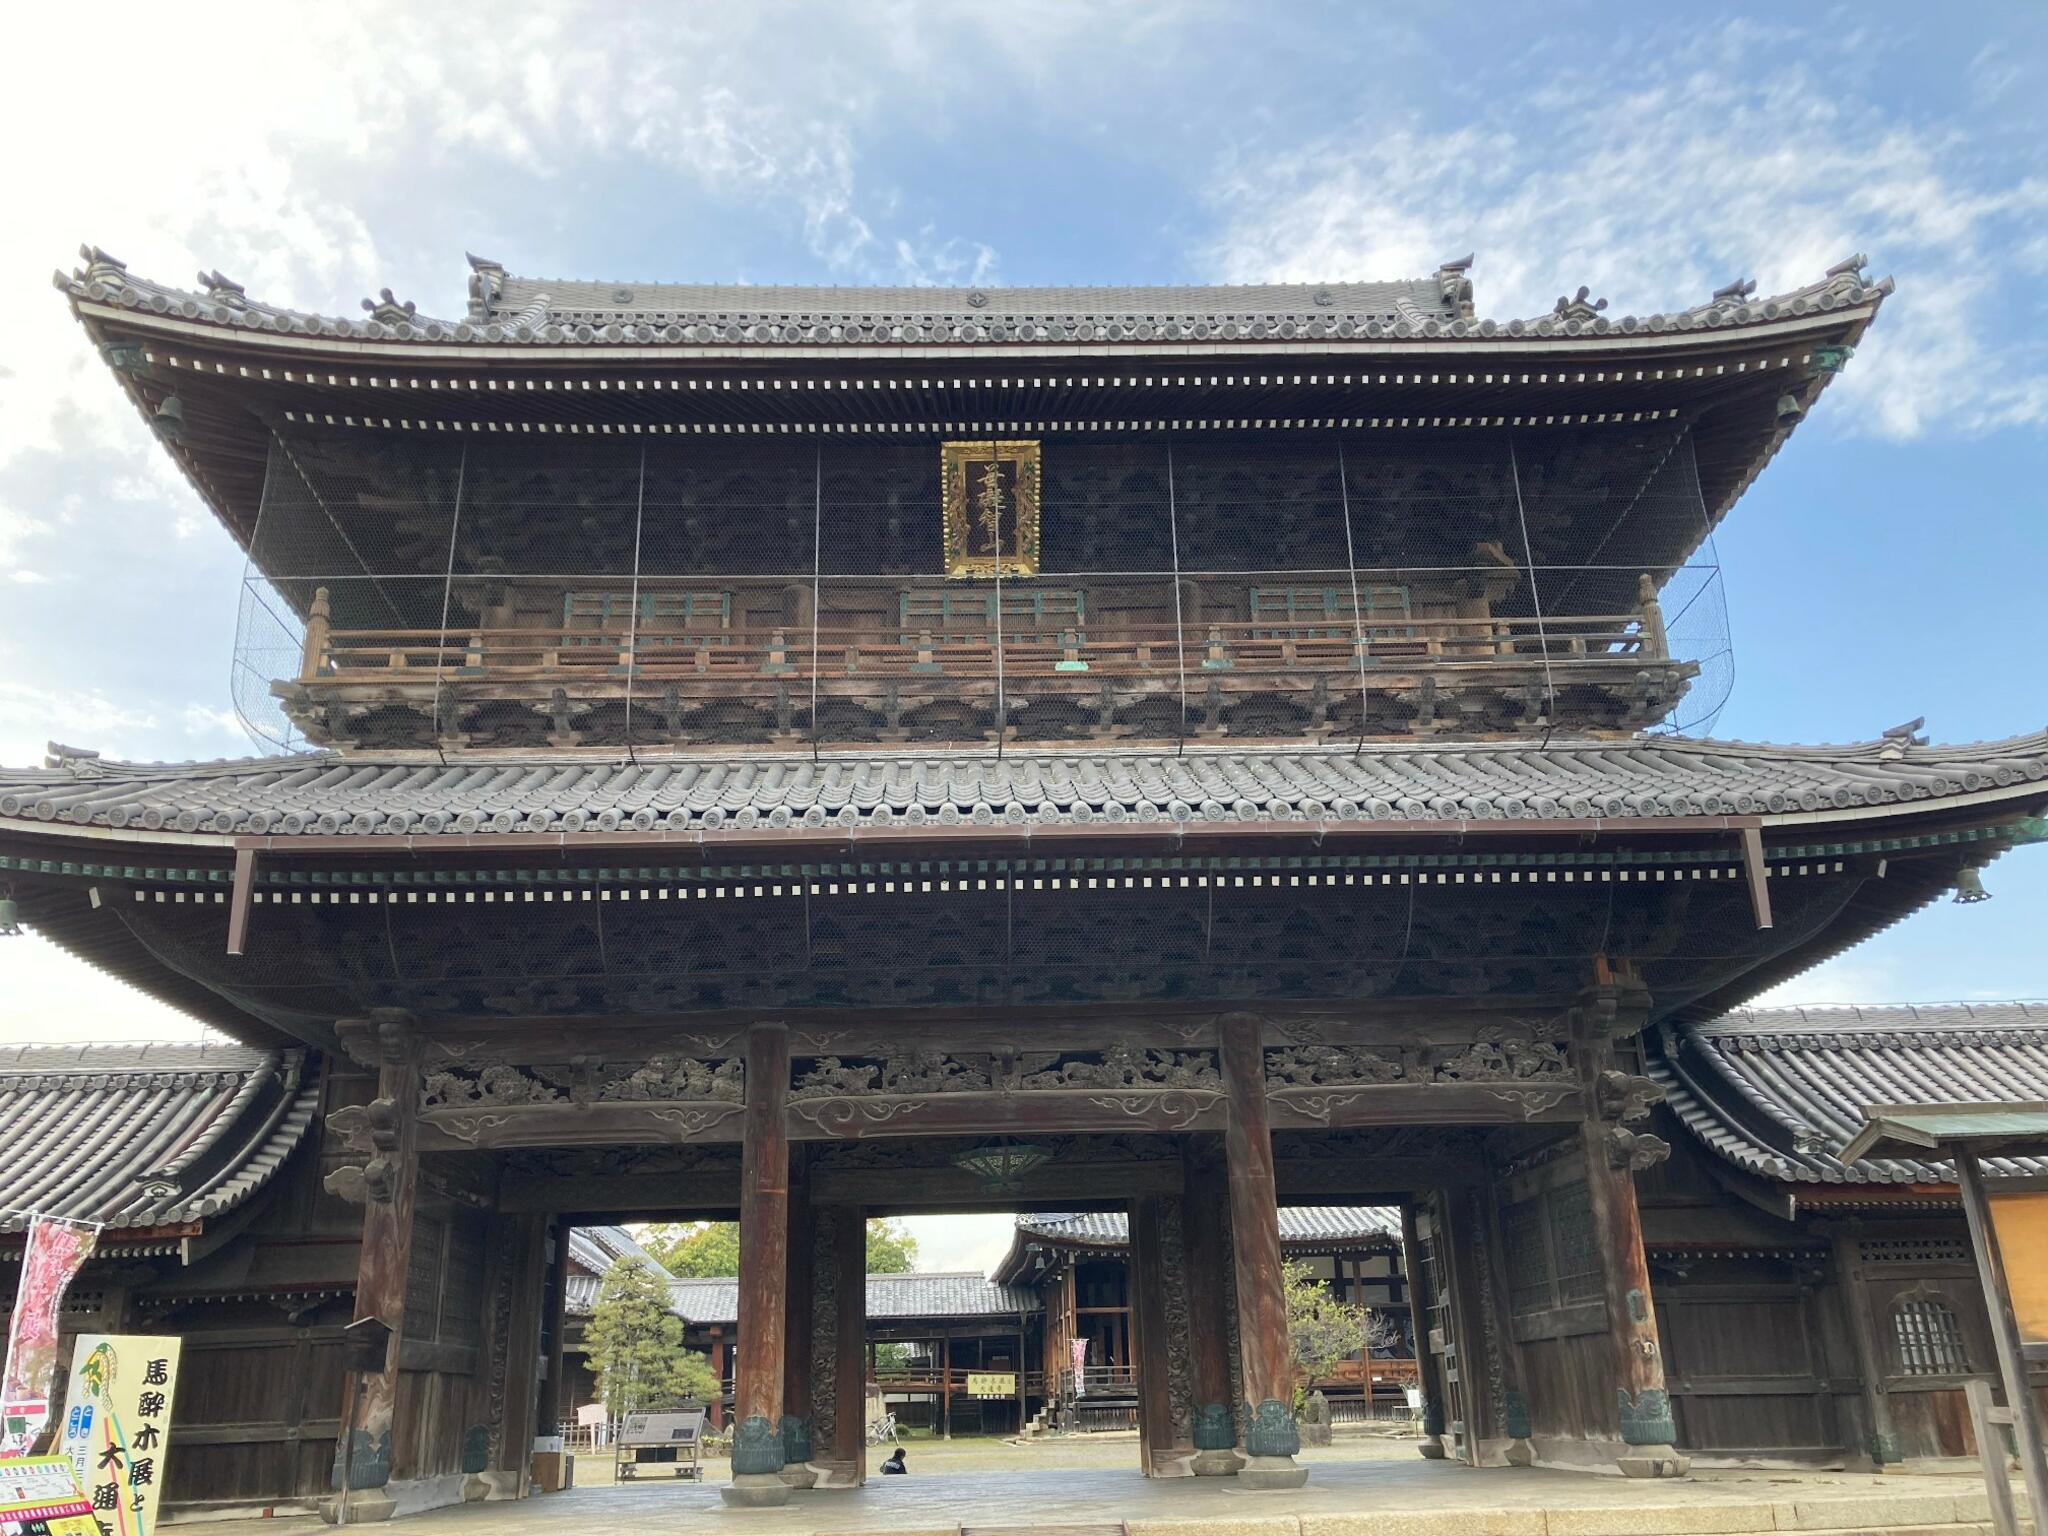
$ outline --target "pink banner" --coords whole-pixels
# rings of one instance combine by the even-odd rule
[[[57,1364],[61,1308],[66,1289],[93,1250],[98,1233],[97,1226],[38,1216],[31,1219],[0,1383],[0,1459],[26,1455],[49,1418],[49,1394]]]

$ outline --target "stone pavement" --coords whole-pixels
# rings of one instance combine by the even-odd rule
[[[403,1525],[426,1536],[583,1536],[592,1532],[670,1533],[725,1532],[733,1536],[1019,1536],[1027,1530],[1051,1536],[1106,1536],[1122,1525],[1129,1536],[1737,1536],[1767,1532],[1913,1532],[1931,1536],[1977,1536],[1988,1528],[1982,1482],[1975,1476],[1729,1471],[1668,1484],[1545,1469],[1472,1469],[1420,1460],[1320,1460],[1308,1485],[1300,1491],[1253,1493],[1219,1480],[1144,1480],[1132,1470],[1034,1470],[874,1479],[860,1491],[799,1493],[780,1511],[728,1511],[719,1500],[719,1483],[653,1482],[579,1489],[515,1503],[474,1504],[411,1517]],[[181,1536],[292,1536],[326,1529],[316,1520],[295,1518],[254,1525],[242,1521],[179,1525]]]

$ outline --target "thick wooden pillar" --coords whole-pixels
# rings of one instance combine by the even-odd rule
[[[819,1475],[817,1486],[827,1489],[858,1488],[865,1479],[867,1352],[865,1340],[865,1218],[860,1207],[819,1207],[813,1221],[813,1299],[811,1349],[813,1402],[813,1463]]]
[[[338,1500],[323,1512],[356,1522],[391,1518],[397,1504],[386,1489],[393,1476],[405,1300],[411,1255],[417,1175],[417,1119],[420,1090],[418,1030],[410,1017],[393,1011],[337,1026],[353,1057],[377,1069],[377,1098],[358,1115],[351,1112],[348,1135],[370,1154],[364,1166],[329,1175],[328,1188],[363,1199],[364,1215],[352,1335],[352,1369],[333,1474]]]
[[[1625,1448],[1617,1463],[1626,1475],[1640,1477],[1684,1476],[1690,1460],[1677,1452],[1675,1427],[1665,1386],[1662,1356],[1629,1152],[1619,1143],[1609,1140],[1610,1128],[1591,1120],[1584,1127],[1588,1188],[1595,1235],[1603,1256],[1603,1274],[1621,1439]]]
[[[1440,1362],[1431,1345],[1431,1297],[1415,1207],[1413,1201],[1402,1204],[1403,1262],[1420,1392],[1422,1397],[1422,1434],[1418,1448],[1423,1458],[1442,1459],[1447,1455],[1444,1440],[1446,1398]]]
[[[1671,1149],[1660,1138],[1638,1129],[1662,1093],[1653,1082],[1625,1071],[1616,1040],[1625,1040],[1646,1020],[1649,998],[1638,985],[1617,971],[1584,994],[1575,1012],[1572,1047],[1589,1109],[1580,1129],[1594,1239],[1600,1251],[1619,1436],[1623,1449],[1616,1464],[1627,1476],[1682,1477],[1689,1469],[1689,1459],[1678,1452],[1633,1176],[1665,1160]]]
[[[1229,1356],[1231,1290],[1227,1270],[1232,1261],[1222,1200],[1225,1172],[1217,1148],[1204,1144],[1207,1138],[1191,1138],[1185,1154],[1183,1211],[1189,1316],[1192,1470],[1196,1476],[1235,1476],[1240,1468]]]
[[[789,1151],[785,1113],[789,1068],[788,1034],[781,1024],[759,1024],[748,1031],[740,1213],[739,1338],[731,1483],[722,1491],[726,1503],[747,1508],[787,1504],[791,1488],[780,1477],[784,1459],[781,1425],[784,1403],[789,1201]]]
[[[793,1488],[810,1488],[816,1486],[819,1474],[810,1466],[814,1443],[813,1344],[814,1233],[807,1164],[802,1148],[790,1149],[789,1176],[786,1306],[782,1416],[780,1422],[784,1462],[780,1477]]]
[[[1194,1449],[1190,1436],[1189,1334],[1190,1324],[1182,1203],[1178,1197],[1152,1195],[1132,1200],[1129,1210],[1130,1253],[1129,1268],[1133,1352],[1139,1408],[1141,1467],[1146,1476],[1188,1476]]]
[[[527,1213],[511,1220],[502,1303],[502,1383],[493,1394],[500,1399],[491,1498],[522,1497],[530,1486],[537,1393],[542,1365],[543,1320],[547,1305],[547,1253],[551,1217]]]
[[[1294,1461],[1300,1447],[1299,1427],[1293,1410],[1289,1342],[1285,1307],[1274,1160],[1268,1115],[1261,1020],[1247,1014],[1232,1014],[1220,1021],[1221,1060],[1226,1102],[1226,1155],[1246,1416],[1244,1440],[1249,1459],[1239,1475],[1242,1485],[1257,1488],[1299,1487],[1306,1482],[1307,1470]]]

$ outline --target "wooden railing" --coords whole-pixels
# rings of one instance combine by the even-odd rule
[[[675,631],[645,628],[420,630],[309,628],[303,683],[391,682],[394,674],[437,676],[445,682],[602,680],[751,682],[774,677],[909,683],[947,679],[1147,679],[1343,673],[1360,668],[1425,669],[1609,662],[1624,668],[1667,659],[1660,629],[1638,614],[1416,620],[1354,634],[1347,626],[1237,622],[1178,632],[1171,626],[1066,630],[1055,640],[936,639],[928,630],[910,638],[871,628]]]

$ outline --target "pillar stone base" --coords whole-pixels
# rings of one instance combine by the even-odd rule
[[[786,1506],[790,1501],[792,1490],[779,1473],[741,1473],[733,1476],[730,1484],[720,1491],[726,1506],[737,1508],[765,1508]]]
[[[1617,1459],[1617,1466],[1624,1476],[1636,1478],[1681,1478],[1689,1475],[1690,1459],[1671,1445],[1657,1446],[1629,1446],[1627,1452]]]
[[[1193,1475],[1199,1477],[1233,1477],[1238,1475],[1244,1460],[1232,1449],[1199,1450],[1190,1461],[1190,1469]]]
[[[1302,1488],[1308,1480],[1308,1468],[1299,1464],[1290,1456],[1252,1456],[1246,1459],[1237,1476],[1239,1487],[1255,1490],[1288,1490]]]
[[[397,1512],[397,1501],[384,1488],[351,1490],[348,1494],[346,1516],[348,1524],[389,1521]],[[340,1497],[337,1493],[322,1499],[318,1505],[320,1517],[327,1524],[336,1524],[341,1520]]]
[[[1427,1435],[1418,1444],[1419,1455],[1427,1459],[1438,1460],[1447,1459],[1447,1450],[1443,1438],[1439,1435]]]
[[[814,1488],[819,1483],[819,1474],[817,1469],[806,1463],[791,1463],[784,1466],[778,1475],[782,1482],[791,1488],[806,1490]]]
[[[1504,1452],[1504,1459],[1509,1466],[1526,1467],[1535,1466],[1537,1457],[1530,1439],[1510,1439]]]

